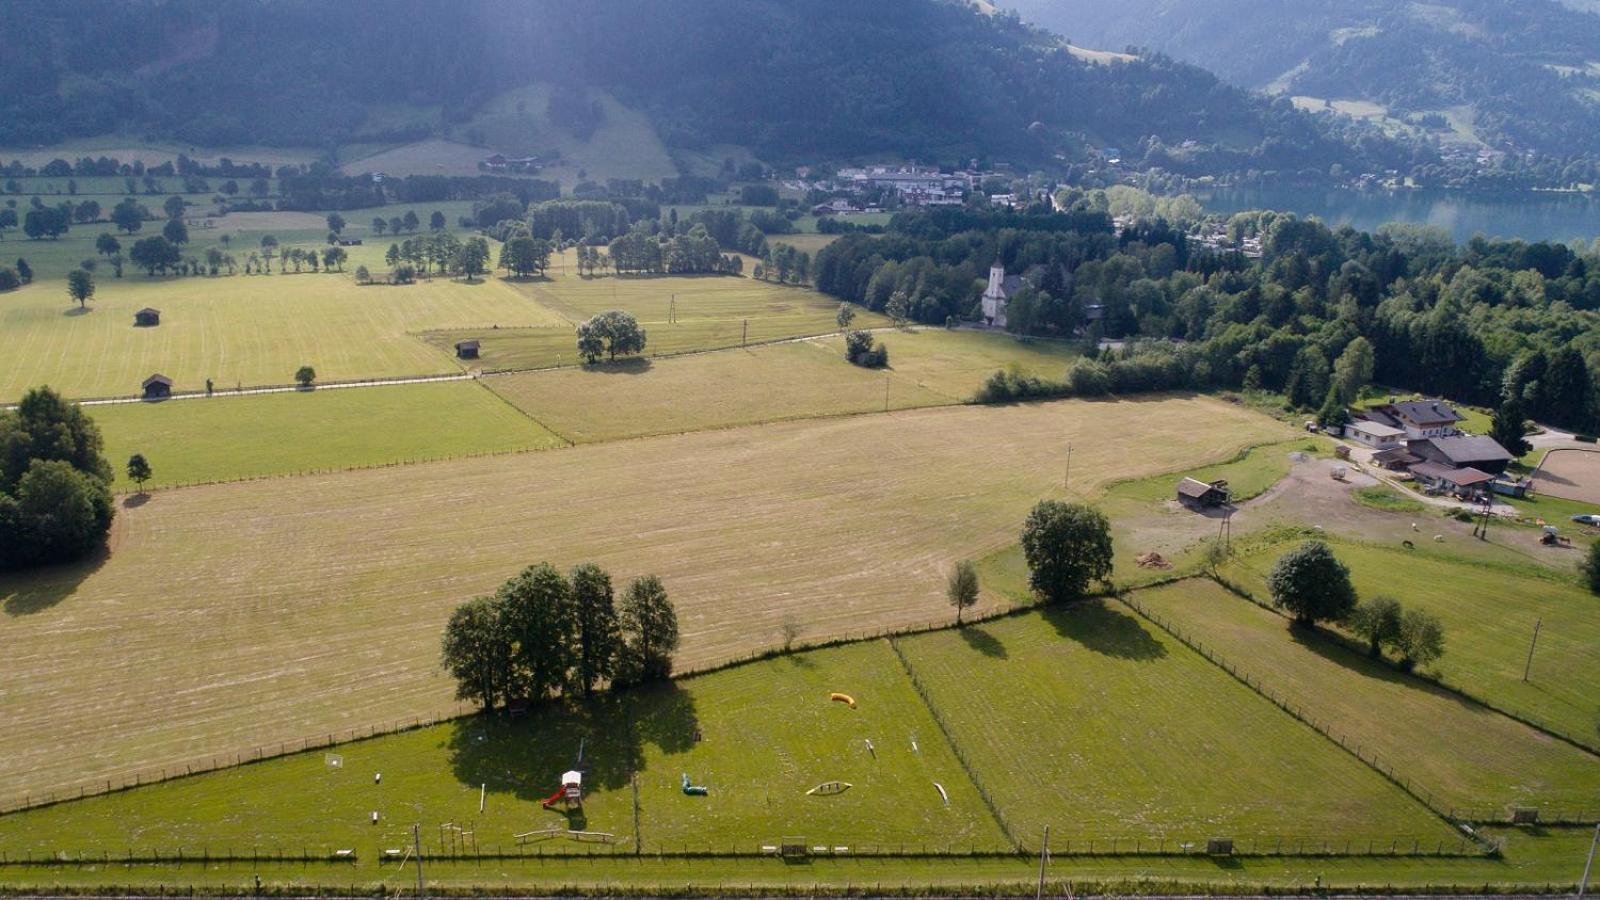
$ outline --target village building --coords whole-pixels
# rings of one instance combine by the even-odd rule
[[[1411,466],[1410,471],[1415,479],[1428,487],[1448,492],[1463,498],[1474,497],[1489,489],[1491,484],[1495,479],[1493,475],[1474,468],[1457,468],[1426,461]]]
[[[1021,288],[1022,282],[1019,276],[1007,276],[1003,264],[996,262],[991,269],[988,283],[982,298],[981,307],[984,324],[1002,329],[1006,327],[1006,308],[1010,298]]]
[[[1502,472],[1513,458],[1509,452],[1491,437],[1479,435],[1457,435],[1409,441],[1406,448],[1409,452],[1425,461],[1456,468],[1470,467],[1479,471],[1494,474]]]
[[[152,327],[159,326],[160,322],[160,311],[153,308],[147,307],[137,311],[134,315],[134,325],[137,327]]]
[[[1375,421],[1358,419],[1350,422],[1344,427],[1344,437],[1380,451],[1400,447],[1406,435],[1404,429]]]
[[[1402,447],[1397,446],[1375,452],[1371,458],[1372,463],[1380,468],[1393,471],[1406,471],[1411,465],[1424,461]],[[1349,437],[1349,430],[1347,426],[1345,435]]]
[[[1189,508],[1198,510],[1226,506],[1231,501],[1231,493],[1226,480],[1206,482],[1185,476],[1178,484],[1176,490],[1178,502]]]
[[[1361,414],[1362,419],[1373,421],[1403,430],[1407,439],[1413,441],[1461,434],[1457,424],[1465,419],[1447,403],[1441,400],[1418,400],[1393,402],[1372,407]]]
[[[149,377],[142,382],[142,398],[147,400],[162,399],[170,397],[173,384],[171,379],[158,373]]]

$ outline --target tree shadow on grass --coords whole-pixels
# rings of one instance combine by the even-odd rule
[[[674,683],[648,685],[573,702],[534,705],[527,714],[512,719],[503,714],[482,714],[453,722],[449,745],[453,773],[462,783],[528,801],[542,801],[560,787],[562,773],[575,768],[584,773],[584,790],[614,790],[627,786],[633,773],[642,766],[646,743],[667,754],[682,753],[693,747],[699,725],[693,697]]]
[[[1043,615],[1062,637],[1075,640],[1089,650],[1116,658],[1143,661],[1159,659],[1168,655],[1165,645],[1154,637],[1144,623],[1134,616],[1109,606],[1103,599],[1089,599],[1070,605],[1045,608]]]
[[[989,631],[980,626],[974,625],[966,625],[956,630],[969,647],[988,657],[999,659],[1008,659],[1008,653],[1002,642]]]
[[[109,549],[102,545],[88,558],[75,562],[0,576],[0,605],[7,616],[18,617],[40,613],[53,607],[74,594],[82,583],[109,559]]]
[[[125,498],[122,505],[124,508],[133,509],[141,507],[150,501],[151,495],[147,492],[141,491]]]
[[[604,360],[595,364],[587,364],[582,367],[585,372],[614,375],[640,375],[648,373],[653,366],[653,361],[647,357],[627,357],[613,361]]]
[[[62,312],[62,316],[75,317],[89,314],[93,309],[84,307],[74,307]]]
[[[1359,652],[1344,645],[1339,637],[1320,629],[1291,624],[1287,630],[1292,641],[1304,649],[1355,674],[1371,679],[1426,692],[1441,698],[1450,700],[1475,713],[1485,715],[1499,715],[1476,701],[1439,685],[1425,678],[1405,672],[1385,660],[1376,659],[1364,652]]]

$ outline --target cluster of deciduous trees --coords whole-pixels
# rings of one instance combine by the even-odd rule
[[[590,694],[601,684],[627,685],[669,678],[679,637],[676,613],[660,580],[648,574],[629,583],[618,606],[609,574],[593,563],[580,564],[565,576],[547,562],[531,566],[503,584],[492,596],[477,598],[455,609],[445,629],[442,651],[443,666],[456,680],[458,698],[478,703],[491,710],[510,702],[543,700],[558,695]]]
[[[78,406],[68,403],[48,387],[28,390],[14,411],[0,410],[0,569],[70,561],[86,556],[102,546],[114,515],[110,465],[101,457],[102,441],[98,427]]]
[[[619,310],[612,310],[598,314],[580,325],[577,330],[577,348],[580,355],[588,364],[593,365],[604,355],[610,361],[615,361],[617,354],[630,355],[644,352],[647,334],[632,313]]]
[[[703,227],[696,225],[687,232],[669,237],[660,236],[645,228],[638,228],[612,241],[609,247],[610,264],[618,274],[682,274],[737,273],[743,269],[742,259],[735,255],[723,255],[718,241],[708,235]]]
[[[1323,541],[1309,541],[1282,554],[1267,577],[1273,604],[1288,611],[1296,624],[1308,628],[1322,621],[1342,624],[1368,643],[1370,653],[1377,658],[1386,647],[1395,652],[1403,669],[1409,670],[1430,664],[1444,654],[1444,630],[1437,617],[1421,609],[1404,610],[1399,600],[1378,595],[1365,602],[1359,601],[1347,568]]]

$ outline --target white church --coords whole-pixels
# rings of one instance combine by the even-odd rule
[[[1007,323],[1006,310],[1009,298],[1017,293],[1023,283],[1019,276],[1007,276],[1003,265],[997,261],[991,269],[987,286],[982,298],[982,316],[986,325],[1005,329]]]

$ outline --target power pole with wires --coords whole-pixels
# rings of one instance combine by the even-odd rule
[[[1073,448],[1072,444],[1068,443],[1066,451],[1066,461],[1063,486],[1065,490],[1069,488],[1070,482],[1070,471]]]
[[[1536,620],[1531,640],[1526,663],[1524,675],[1522,679],[1524,683],[1528,682],[1531,672],[1531,666],[1533,659],[1538,637],[1542,626],[1542,616]]]
[[[1047,824],[1044,829],[1044,835],[1041,847],[1039,872],[1036,893],[1036,900],[1042,900],[1049,852],[1048,846],[1049,838],[1049,828]]]
[[[420,824],[414,824],[413,829],[414,847],[417,875],[417,894],[419,898],[426,898],[422,858],[420,846]]]

